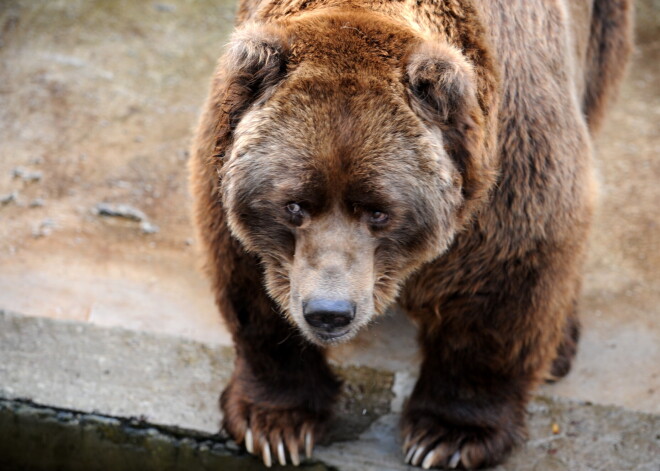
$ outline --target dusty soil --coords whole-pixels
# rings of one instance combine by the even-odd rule
[[[213,343],[229,343],[204,281],[196,268],[195,246],[190,225],[185,163],[190,136],[216,60],[231,28],[234,2],[212,0],[156,2],[107,1],[4,1],[0,5],[0,270],[0,307],[31,315],[65,318],[185,336]],[[641,1],[640,42],[627,80],[595,147],[600,181],[600,206],[595,220],[581,306],[584,335],[574,372],[564,381],[548,388],[547,392],[604,403],[614,403],[641,410],[660,412],[660,185],[660,128],[660,62],[659,1]],[[335,359],[411,371],[415,360],[413,327],[395,315],[366,332],[359,340],[335,353]],[[159,232],[146,235],[137,221],[96,215],[94,208],[101,202],[130,205],[142,211]]]

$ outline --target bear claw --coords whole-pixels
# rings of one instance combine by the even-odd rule
[[[416,450],[413,456],[412,455],[411,463],[413,466],[417,466],[420,464],[421,460],[424,455],[425,447],[421,446],[419,446]]]
[[[438,467],[446,469],[456,469],[461,464],[467,468],[469,464],[462,458],[461,449],[456,449],[457,442],[437,441],[438,437],[418,435],[416,439],[409,435],[404,442],[405,462],[413,466],[419,466],[424,469],[429,469]]]
[[[444,467],[448,469],[456,469],[461,462],[461,451],[457,450],[447,459],[447,453],[446,446],[442,444],[438,446],[429,448],[427,445],[412,444],[408,450],[405,459],[405,463],[415,466],[420,466],[424,469],[429,469],[433,467]]]
[[[277,452],[278,460],[280,465],[285,466],[286,464],[286,459],[284,445],[281,439],[280,440],[277,446]]]
[[[279,434],[274,432],[269,435],[259,434],[259,438],[255,438],[255,432],[249,427],[245,430],[243,441],[244,447],[250,454],[261,457],[264,465],[269,468],[272,467],[274,461],[282,466],[287,466],[287,452],[288,454],[290,463],[294,466],[300,466],[300,451],[303,446],[306,458],[311,458],[314,444],[314,435],[310,425],[304,426],[303,429],[296,438],[295,434],[283,432]]]
[[[269,468],[272,466],[272,460],[270,448],[269,444],[265,439],[264,441],[264,445],[262,448],[262,457],[264,465]]]
[[[311,432],[307,431],[305,435],[305,449],[306,457],[311,459],[313,446],[313,441]]]
[[[417,447],[418,446],[414,445],[410,447],[406,455],[405,459],[405,463],[410,463],[412,458],[416,451]]]
[[[452,456],[449,461],[448,466],[451,469],[455,469],[460,462],[461,460],[461,455],[460,450],[457,450]]]
[[[251,430],[248,428],[245,434],[245,447],[247,451],[251,454],[254,454],[253,438]]]
[[[296,466],[300,466],[300,447],[304,445],[305,454],[308,459],[312,457],[314,442],[313,432],[307,428],[310,426],[303,426],[303,430],[300,434],[298,439],[291,435],[282,434],[276,442],[272,437],[270,441],[264,435],[260,435],[255,447],[255,442],[254,433],[250,427],[247,428],[244,435],[244,444],[245,448],[250,454],[258,456],[260,455],[265,466],[269,468],[273,465],[273,454],[275,454],[278,463],[283,466],[287,466],[287,451],[292,465]]]
[[[299,466],[300,462],[299,456],[298,445],[294,443],[290,443],[289,446],[289,454],[291,461],[294,466]]]
[[[428,454],[427,454],[423,462],[422,463],[422,468],[425,469],[430,469],[433,463],[433,461],[435,457],[435,451],[432,451]]]

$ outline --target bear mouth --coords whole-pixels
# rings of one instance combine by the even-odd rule
[[[326,332],[314,332],[314,334],[317,338],[323,342],[328,343],[334,343],[345,337],[348,338],[348,335],[351,329],[345,329],[340,331]]]

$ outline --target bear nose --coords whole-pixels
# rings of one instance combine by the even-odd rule
[[[355,315],[355,304],[345,300],[317,299],[313,299],[303,303],[303,314],[305,319],[312,327],[329,332],[345,326],[351,322]]]

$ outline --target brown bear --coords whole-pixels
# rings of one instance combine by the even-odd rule
[[[543,380],[567,374],[579,334],[576,306],[583,257],[592,208],[591,135],[601,122],[606,102],[620,81],[630,48],[630,7],[629,0],[243,0],[239,6],[237,31],[217,69],[193,145],[190,165],[196,224],[217,303],[235,342],[236,362],[233,377],[220,398],[227,432],[270,466],[273,461],[299,463],[302,450],[309,456],[329,417],[341,384],[325,361],[324,346],[347,340],[396,301],[417,324],[423,360],[418,380],[402,416],[405,462],[424,467],[475,468],[497,464],[524,438],[526,405],[534,388]]]

